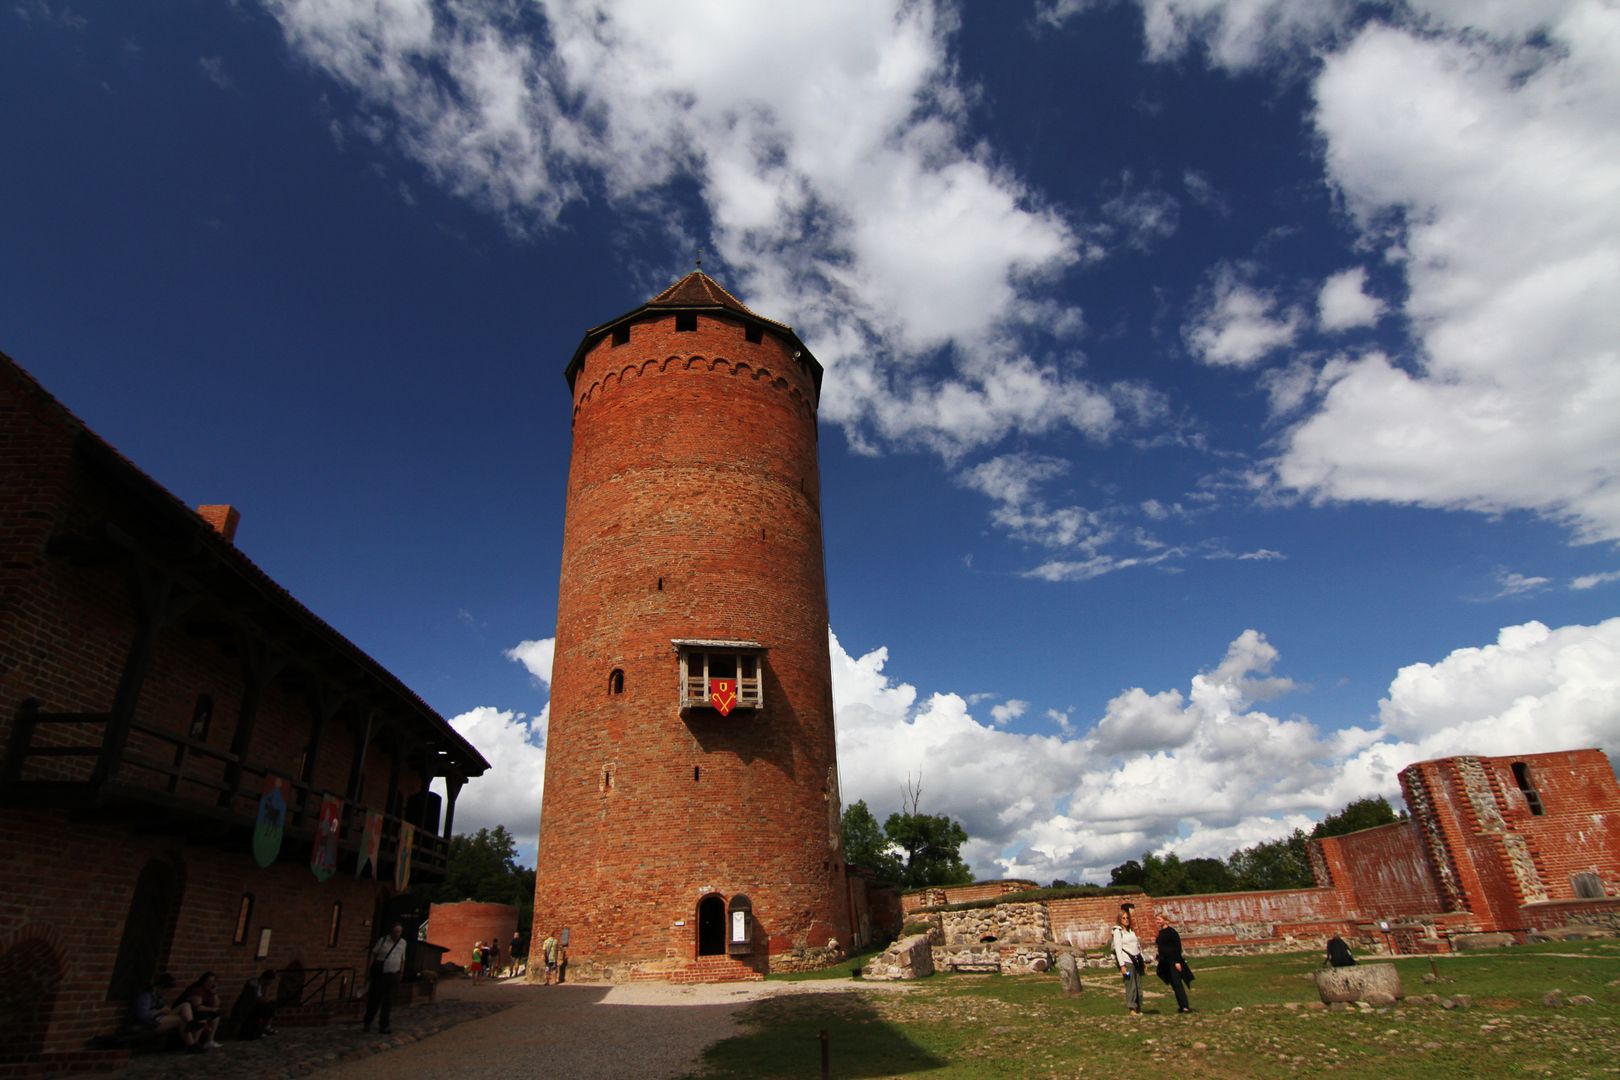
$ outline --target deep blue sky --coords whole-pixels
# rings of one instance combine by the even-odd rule
[[[1393,770],[1422,756],[1617,743],[1620,434],[1613,285],[1619,256],[1615,69],[1579,20],[1616,21],[1597,3],[1534,4],[1485,24],[1439,0],[1396,11],[1322,3],[1265,6],[1261,21],[1220,3],[832,6],[777,22],[690,4],[676,21],[658,5],[347,4],[18,1],[0,19],[0,346],[98,432],[185,501],[236,504],[243,551],[470,734],[500,767],[457,819],[534,836],[569,437],[564,365],[583,331],[639,304],[706,254],[703,267],[764,314],[793,324],[829,367],[820,446],[845,798],[892,810],[908,771],[925,775],[925,805],[965,819],[978,872],[1080,877],[1153,846],[1216,855],[1372,792],[1394,793]]]

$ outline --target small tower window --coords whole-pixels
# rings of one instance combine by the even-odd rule
[[[327,944],[329,948],[336,947],[338,942],[341,924],[342,906],[341,901],[335,901],[332,906]]]
[[[749,325],[745,327],[745,339],[748,343],[757,344],[761,343],[762,339],[762,332],[761,328],[755,325]]]
[[[608,687],[610,695],[618,695],[623,693],[624,689],[624,674],[622,670],[615,668],[610,674]]]
[[[695,332],[697,328],[697,314],[690,312],[680,312],[675,315],[675,328],[677,332]]]
[[[627,345],[630,339],[630,329],[628,324],[614,327],[612,334],[612,343],[613,347],[617,347]]]
[[[614,772],[615,766],[611,763],[604,766],[602,770],[599,788],[601,792],[608,792],[612,790],[614,783]]]
[[[1512,770],[1517,786],[1523,795],[1530,810],[1533,815],[1540,816],[1544,814],[1544,810],[1541,799],[1533,784],[1527,764],[1523,762],[1515,762],[1512,766]]]

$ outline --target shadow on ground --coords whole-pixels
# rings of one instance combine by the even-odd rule
[[[947,1066],[948,1062],[909,1039],[898,1026],[884,1020],[865,997],[857,992],[837,993],[822,992],[781,996],[760,1001],[743,1009],[738,1018],[750,1032],[721,1041],[704,1052],[701,1069],[689,1076],[706,1080],[739,1077],[817,1077],[821,1076],[822,1031],[826,1031],[830,1075],[845,1078],[875,1077],[922,1073]]]

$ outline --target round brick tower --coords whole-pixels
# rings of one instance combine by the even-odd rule
[[[819,494],[816,411],[822,368],[789,327],[754,314],[705,274],[694,271],[636,310],[588,331],[565,371],[573,398],[573,446],[568,486],[535,905],[534,942],[567,927],[569,972],[580,977],[720,980],[825,963],[829,941],[850,942],[840,825]]]

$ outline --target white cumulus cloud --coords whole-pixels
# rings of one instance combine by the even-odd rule
[[[1323,284],[1318,295],[1318,323],[1324,330],[1333,331],[1376,325],[1385,308],[1382,301],[1366,292],[1367,270],[1363,267],[1355,267],[1330,276]]]
[[[628,215],[662,204],[670,184],[690,181],[700,193],[708,221],[658,223],[674,233],[695,232],[725,260],[728,283],[756,309],[796,325],[828,368],[820,415],[843,427],[858,450],[919,445],[951,458],[1011,435],[1074,431],[1099,440],[1143,418],[1139,389],[1098,385],[1077,373],[1076,357],[1031,358],[1019,343],[1032,329],[1070,339],[1084,326],[1080,310],[1057,299],[1045,285],[1069,267],[1101,257],[1103,250],[969,134],[964,105],[969,96],[951,52],[958,26],[953,7],[926,0],[839,0],[800,6],[565,0],[543,6],[420,0],[264,0],[296,56],[354,91],[365,113],[359,125],[417,161],[440,186],[496,212],[521,232],[554,227],[565,208],[598,189]],[[1173,203],[1151,191],[1121,200],[1117,215],[1128,237],[1161,236],[1172,227]],[[792,73],[782,70],[782,42],[792,42]]]
[[[923,777],[923,809],[959,818],[973,838],[965,852],[977,875],[1105,881],[1108,868],[1148,850],[1216,857],[1303,826],[1361,796],[1398,797],[1397,772],[1414,761],[1457,754],[1515,754],[1590,746],[1620,747],[1620,618],[1602,624],[1550,630],[1537,622],[1503,629],[1494,645],[1462,648],[1434,663],[1414,663],[1397,671],[1371,725],[1323,731],[1305,717],[1272,715],[1259,704],[1300,689],[1292,680],[1272,673],[1281,658],[1262,632],[1246,630],[1232,641],[1218,664],[1191,676],[1186,688],[1123,689],[1089,722],[1070,718],[1071,710],[1045,710],[1059,735],[1014,731],[994,714],[978,720],[965,697],[945,690],[926,695],[889,674],[886,648],[852,656],[830,636],[845,805],[863,798],[880,818],[896,808],[907,775]]]
[[[1304,316],[1295,308],[1282,309],[1273,294],[1246,283],[1232,264],[1222,262],[1212,273],[1203,296],[1183,332],[1188,346],[1202,362],[1216,366],[1250,367],[1268,355],[1293,343],[1304,324]]]

